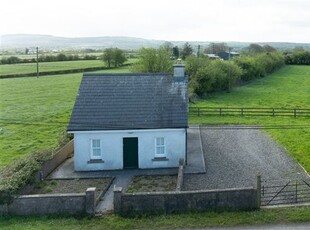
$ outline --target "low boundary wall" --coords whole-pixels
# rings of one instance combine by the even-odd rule
[[[124,214],[132,212],[154,212],[158,211],[167,213],[171,213],[189,211],[193,210],[197,211],[214,210],[253,210],[259,208],[257,200],[257,190],[253,188],[239,188],[235,189],[213,190],[184,191],[166,192],[140,193],[133,193],[131,194],[122,192],[122,188],[114,188],[114,211]]]
[[[58,194],[49,194],[27,195],[20,196],[16,197],[12,203],[8,205],[0,205],[0,214],[25,216],[36,215],[63,214],[68,214],[72,215],[77,214],[81,214],[85,213],[91,215],[95,215],[95,209],[96,205],[95,194],[96,188],[88,188],[85,193]]]

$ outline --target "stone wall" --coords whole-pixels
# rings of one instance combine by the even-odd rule
[[[38,215],[61,214],[67,214],[71,215],[78,214],[84,214],[95,215],[95,188],[88,188],[85,193],[59,194],[48,194],[26,195],[16,197],[11,204],[7,205],[0,205],[0,215],[16,215],[23,216]]]
[[[230,210],[251,210],[258,209],[256,189],[252,188],[224,189],[226,190],[210,190],[170,192],[140,193],[124,194],[121,188],[115,188],[114,193],[114,211],[122,213],[137,212],[147,212],[162,211],[166,213],[183,212],[193,210],[197,211],[229,209]]]

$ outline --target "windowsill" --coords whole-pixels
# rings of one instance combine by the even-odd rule
[[[98,163],[103,163],[105,162],[101,159],[92,159],[86,162],[89,164]]]
[[[170,160],[166,157],[155,157],[151,160],[154,161],[167,161]]]

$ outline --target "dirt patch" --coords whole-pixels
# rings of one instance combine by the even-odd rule
[[[171,191],[175,191],[176,187],[177,177],[176,175],[172,176],[168,175],[161,175],[153,176],[149,175],[147,176],[135,176],[128,186],[128,190],[127,191],[128,193],[141,192],[152,192]]]
[[[98,196],[107,190],[111,183],[113,179],[112,177],[106,177],[108,178],[88,179],[76,179],[54,180],[48,180],[42,181],[36,184],[34,190],[30,193],[33,194],[47,194],[68,193],[82,193],[86,191],[88,187],[96,187],[96,193]]]

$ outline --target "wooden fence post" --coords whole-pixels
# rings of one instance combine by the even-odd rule
[[[296,200],[295,198],[295,203],[298,203],[298,196],[297,198],[298,190],[298,183],[296,179],[295,183],[295,187],[296,197],[295,196]]]
[[[294,118],[296,118],[297,114],[296,112],[296,108],[294,108]]]
[[[261,175],[258,174],[257,177],[257,198],[256,196],[257,200],[257,208],[259,209],[261,205]]]

